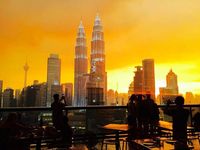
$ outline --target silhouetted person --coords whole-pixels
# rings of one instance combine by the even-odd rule
[[[22,150],[28,149],[28,146],[24,143],[22,141],[18,140],[23,134],[23,133],[27,132],[28,128],[27,128],[21,124],[17,122],[18,118],[16,117],[18,117],[16,113],[9,113],[7,118],[4,123],[1,124],[0,129],[0,149],[9,150],[17,150],[24,149]]]
[[[200,112],[198,112],[194,115],[193,120],[193,124],[195,128],[195,130],[199,132],[200,130]]]
[[[65,116],[64,116],[63,120],[64,118],[64,123],[61,131],[63,132],[61,133],[63,138],[63,143],[65,143],[67,147],[71,147],[72,145],[72,130],[69,124],[68,123],[68,118],[69,117]]]
[[[55,94],[53,95],[54,101],[51,105],[52,111],[52,118],[53,124],[57,130],[61,130],[62,128],[63,123],[64,125],[64,119],[63,121],[64,115],[68,115],[64,113],[64,110],[65,104],[63,104],[59,98],[59,94]]]
[[[17,114],[15,113],[10,113],[4,123],[2,123],[1,128],[9,129],[10,130],[9,132],[10,136],[19,136],[21,134],[23,127],[22,125],[17,122],[18,118],[17,120]]]
[[[130,98],[129,97],[129,102],[127,104],[128,115],[127,119],[129,128],[129,138],[134,138],[136,136],[137,120],[137,114],[136,110],[137,110],[136,108],[137,96],[133,94],[132,94]]]
[[[62,141],[65,147],[70,147],[72,144],[72,130],[68,123],[68,116],[67,111],[64,111],[64,106],[65,108],[66,104],[62,103],[62,100],[64,100],[64,96],[61,97],[61,99],[59,99],[59,95],[58,94],[54,94],[54,101],[51,106],[52,108],[52,117],[53,125],[54,125],[56,129],[61,131]]]
[[[136,116],[137,118],[136,113],[136,102],[137,98],[136,95],[132,94],[130,98],[129,97],[129,102],[127,104],[128,116],[127,121],[128,119],[128,125],[132,126],[136,126],[136,121],[137,123],[136,118],[137,120]]]
[[[151,95],[150,94],[146,94],[146,100],[145,98],[142,102],[142,107],[143,112],[142,110],[143,123],[143,127],[145,135],[148,135],[148,131],[150,134],[154,134],[154,133],[159,122],[159,110],[157,104],[153,101],[155,100],[151,99]]]
[[[143,103],[142,105],[143,101],[143,96],[144,95],[140,94],[138,95],[137,96],[136,110],[137,114],[137,125],[139,130],[142,130],[143,126],[144,117],[143,112]]]
[[[189,110],[183,108],[184,102],[184,98],[182,96],[178,96],[175,98],[175,102],[176,106],[173,108],[169,108],[169,103],[168,101],[167,106],[164,110],[164,114],[165,113],[171,116],[172,116],[173,122],[173,139],[177,141],[177,143],[175,145],[175,149],[177,150],[181,149],[180,150],[188,149],[187,144],[187,123],[189,115]]]

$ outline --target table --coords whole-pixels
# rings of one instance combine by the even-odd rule
[[[115,147],[116,145],[116,150],[119,150],[120,149],[119,138],[119,132],[122,131],[128,131],[129,127],[128,129],[128,124],[108,124],[104,126],[101,127],[104,129],[111,130],[115,131],[115,138],[116,142]]]
[[[172,123],[171,122],[163,121],[159,121],[159,127],[169,130],[173,131],[171,130],[173,130]]]
[[[128,124],[108,124],[104,126],[101,128],[113,130],[124,131],[128,131],[129,127],[128,128]],[[172,130],[172,123],[171,122],[163,121],[159,121],[159,127],[164,128],[170,130]],[[191,128],[190,126],[189,128]]]
[[[104,126],[101,127],[104,129],[112,130],[115,131],[116,137],[116,150],[119,150],[119,132],[122,131],[128,131],[128,128],[129,130],[128,124],[108,124]],[[173,127],[172,122],[163,121],[159,121],[159,127],[161,128],[172,132],[173,131]],[[194,128],[190,126],[187,127],[188,132],[191,132]],[[140,140],[139,142],[141,142]]]
[[[172,122],[163,121],[159,121],[159,127],[164,128],[162,129],[166,129],[172,131],[173,131],[173,126]],[[187,126],[187,131],[190,132],[194,130],[194,127],[190,126]]]
[[[128,131],[129,127],[128,129],[128,124],[108,124],[104,126],[101,128],[107,129],[121,131]]]

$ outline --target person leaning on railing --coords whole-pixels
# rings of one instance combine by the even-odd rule
[[[178,150],[184,150],[188,149],[187,144],[187,123],[189,115],[189,110],[185,109],[184,108],[184,98],[181,96],[177,96],[175,99],[175,107],[170,107],[170,101],[167,101],[167,104],[165,110],[164,108],[164,113],[168,115],[172,116],[173,122],[173,140],[176,140],[175,149]]]

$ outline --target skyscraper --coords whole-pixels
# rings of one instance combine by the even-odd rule
[[[105,56],[104,39],[103,26],[102,26],[100,17],[97,15],[95,19],[93,28],[91,46],[91,53],[90,58],[91,56],[90,67],[91,65],[90,72],[90,76],[89,81],[87,85],[87,89],[89,89],[91,94],[92,94],[91,91],[96,91],[94,92],[98,95],[102,95],[103,94],[102,98],[98,100],[99,102],[99,104],[104,104],[106,103],[107,87],[107,74],[105,71]],[[87,97],[91,97],[93,96],[87,95]],[[96,93],[98,91],[101,93]],[[94,90],[91,89],[94,88]],[[96,102],[95,99],[94,101]],[[91,101],[90,99],[89,101]]]
[[[37,92],[36,102],[36,106],[46,106],[47,92],[47,84],[48,83],[45,82],[41,83],[35,84],[35,86],[38,86],[39,90]]]
[[[54,87],[55,90],[55,87],[56,86],[60,86],[60,80],[61,64],[61,60],[60,60],[58,55],[56,54],[50,54],[50,57],[48,58],[47,71],[47,104],[45,105],[50,106],[51,106],[52,100],[52,96],[54,93],[52,93],[52,87]],[[55,92],[57,91],[54,90],[54,91]]]
[[[152,98],[155,99],[155,80],[154,65],[154,60],[152,59],[145,59],[142,61],[143,71],[143,91],[145,94],[149,93],[147,94],[151,94]]]
[[[133,89],[135,95],[136,94],[142,94],[143,92],[143,71],[142,66],[137,66],[135,67],[136,69],[135,73],[134,71],[135,74],[133,79],[134,83],[133,81],[134,88],[133,86],[134,90]]]
[[[166,103],[168,99],[169,100],[173,101],[176,97],[177,95],[178,97],[178,85],[177,76],[172,70],[172,68],[166,76],[166,85],[168,86],[164,87],[161,87],[159,90],[160,94],[159,92],[160,104]]]
[[[168,88],[173,89],[173,93],[171,94],[178,94],[178,87],[177,76],[172,70],[172,68],[167,75],[166,78],[167,89]]]
[[[79,27],[78,26],[78,31],[76,40],[75,53],[75,60],[74,68],[75,66],[74,73],[74,106],[85,106],[86,104],[86,84],[88,69],[88,60],[87,53],[86,40],[84,28],[81,20]]]
[[[34,84],[30,86],[29,85],[26,89],[26,97],[24,103],[25,106],[28,107],[33,107],[38,106],[36,107],[46,106],[47,89],[47,84],[45,83],[37,83],[39,84]]]
[[[134,79],[129,85],[128,94],[129,98],[133,93],[134,95],[134,81],[133,83]]]
[[[24,66],[25,75],[24,80],[24,87],[28,86],[27,85],[27,73],[29,69],[29,67],[27,63],[27,61]]]
[[[3,95],[3,107],[10,107],[12,102],[14,99],[14,90],[10,88],[8,88],[4,90]]]
[[[16,103],[17,108],[20,104],[20,100],[21,90],[20,89],[16,89],[15,92],[15,97],[14,95],[16,102]]]
[[[61,85],[62,87],[62,93],[65,97],[66,104],[70,106],[72,106],[72,102],[73,94],[72,96],[73,92],[73,84],[71,83],[65,83]]]

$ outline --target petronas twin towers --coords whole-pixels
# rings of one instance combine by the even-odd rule
[[[80,22],[80,24],[78,28],[77,38],[76,39],[75,52],[74,85],[74,106],[98,105],[104,104],[106,103],[107,81],[107,74],[105,70],[105,56],[104,39],[103,26],[102,26],[100,17],[97,15],[95,19],[93,28],[91,45],[90,64],[90,71],[88,74],[88,59],[86,42],[86,38],[84,28],[82,22]]]

